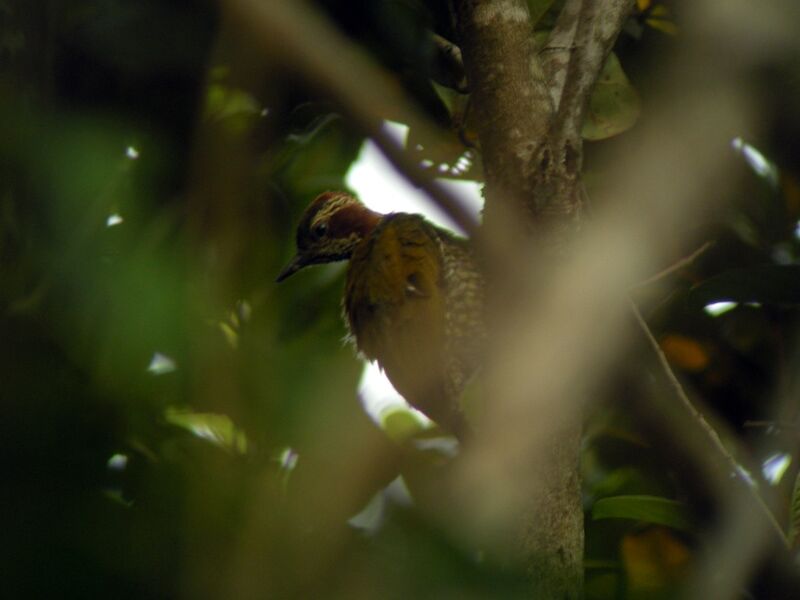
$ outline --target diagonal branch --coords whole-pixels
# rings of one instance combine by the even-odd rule
[[[546,75],[550,85],[550,92],[554,107],[558,109],[563,91],[570,60],[575,44],[575,38],[583,0],[567,0],[561,12],[545,46],[540,51],[543,71]]]
[[[412,107],[409,100],[395,80],[370,60],[358,47],[336,31],[320,15],[301,0],[220,0],[226,14],[268,56],[289,66],[304,77],[310,84],[325,89],[354,123],[373,139],[394,167],[420,188],[468,234],[475,233],[477,222],[456,197],[449,192],[400,145],[383,131],[381,125],[386,114],[399,114],[402,121],[425,137],[436,138],[438,130],[426,117]]]
[[[561,51],[553,53],[547,61],[544,71],[554,78],[554,91],[558,108],[556,125],[560,130],[562,140],[576,140],[580,138],[580,131],[588,98],[605,60],[634,4],[632,0],[568,0],[554,30],[548,47],[562,46],[566,43],[571,54],[565,65],[560,60]],[[562,76],[563,86],[558,93]]]
[[[657,282],[690,265],[710,248],[714,245],[714,241],[707,241],[687,256],[680,259],[674,263],[655,274],[642,281],[636,283],[629,288],[631,290],[642,288]]]
[[[730,469],[730,473],[741,474],[741,468],[740,464],[727,448],[717,432],[699,410],[693,404],[671,367],[667,358],[633,300],[628,300],[631,310],[639,326],[656,356],[661,367],[677,397],[694,422],[698,424],[705,433],[707,438]],[[754,504],[780,540],[787,546],[786,535],[766,503],[753,485],[745,484]]]
[[[694,573],[687,588],[690,592],[686,597],[701,600],[707,598],[731,598],[739,594],[763,553],[770,547],[789,549],[789,540],[754,483],[743,472],[741,465],[726,447],[716,430],[693,404],[668,363],[667,359],[634,302],[630,300],[630,308],[640,328],[654,352],[663,371],[683,410],[674,412],[662,403],[654,405],[658,412],[657,418],[666,435],[677,440],[680,445],[690,450],[695,462],[704,472],[719,504],[719,523],[715,528],[711,543],[701,555],[702,567]],[[697,429],[702,430],[701,439],[697,438]]]

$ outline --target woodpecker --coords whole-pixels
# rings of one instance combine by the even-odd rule
[[[369,360],[377,362],[398,392],[413,406],[461,440],[469,436],[470,428],[461,409],[459,398],[466,384],[479,365],[485,338],[484,299],[484,281],[470,242],[432,224],[419,214],[399,213],[381,214],[368,209],[353,195],[342,192],[325,192],[314,199],[304,212],[296,232],[296,254],[276,279],[280,282],[304,267],[315,264],[349,260],[343,302],[344,317],[357,350]]]

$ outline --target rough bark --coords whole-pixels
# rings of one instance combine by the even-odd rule
[[[568,0],[545,48],[540,52],[535,51],[527,4],[521,0],[473,0],[460,3],[458,15],[459,39],[471,88],[486,177],[486,224],[489,229],[497,219],[506,227],[509,220],[497,214],[508,209],[525,212],[528,227],[560,249],[565,243],[564,236],[574,232],[580,222],[583,198],[580,182],[583,152],[580,130],[589,94],[604,61],[632,5],[632,0],[612,0],[600,1]]]
[[[459,39],[472,92],[472,104],[477,116],[476,121],[486,175],[486,221],[491,221],[493,211],[503,206],[526,210],[532,222],[539,219],[538,208],[529,204],[542,183],[541,176],[552,170],[547,144],[553,111],[553,106],[544,77],[534,57],[532,30],[526,3],[516,0],[462,2],[458,13]]]

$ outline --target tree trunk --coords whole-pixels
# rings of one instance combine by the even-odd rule
[[[489,241],[503,240],[499,255],[489,256],[490,306],[503,310],[493,310],[494,350],[518,330],[537,285],[529,279],[531,248],[539,266],[555,269],[580,225],[583,203],[581,179],[582,151],[580,128],[590,89],[632,3],[626,0],[588,2],[568,0],[549,42],[555,47],[546,62],[534,46],[533,27],[525,0],[471,0],[458,3],[458,34],[473,103],[486,180],[485,233]],[[517,541],[530,578],[533,598],[580,598],[583,585],[583,520],[579,468],[582,421],[580,409],[565,417],[546,409],[536,416],[546,420],[554,414],[553,422],[536,427],[540,440],[524,447],[537,455],[512,458],[520,461],[523,481],[518,484],[527,499],[520,521],[517,517]],[[490,377],[493,405],[503,406],[504,383]],[[530,405],[542,404],[542,398],[531,400]],[[518,300],[509,311],[509,298]],[[549,398],[551,408],[558,398]]]

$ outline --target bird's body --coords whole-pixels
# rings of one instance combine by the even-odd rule
[[[329,192],[316,198],[306,211],[297,232],[298,254],[279,277],[279,281],[308,264],[349,259],[343,306],[346,320],[357,348],[367,359],[377,361],[399,393],[409,402],[444,428],[463,438],[469,429],[459,405],[459,397],[466,383],[479,364],[484,334],[484,296],[483,281],[469,242],[429,223],[420,215],[401,213],[382,215],[369,210],[350,194]]]

